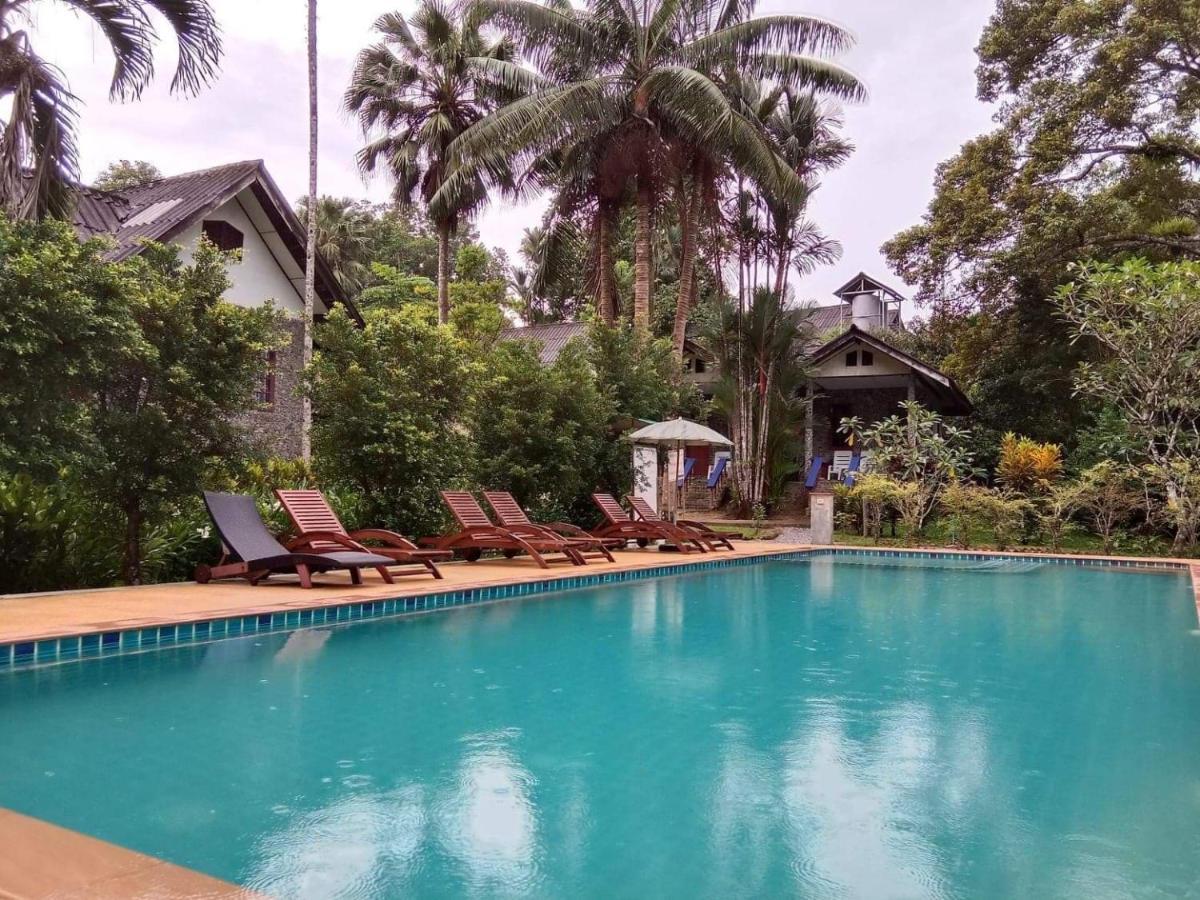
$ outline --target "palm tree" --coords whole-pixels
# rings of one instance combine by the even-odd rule
[[[319,255],[329,267],[342,289],[351,297],[357,295],[369,278],[372,246],[371,219],[362,202],[343,197],[320,196],[316,205],[316,248]],[[303,221],[307,221],[308,200],[305,196],[297,205],[297,213]]]
[[[737,462],[730,472],[735,503],[741,516],[749,515],[753,506],[769,500],[768,489],[778,474],[794,461],[783,458],[804,408],[804,402],[798,396],[805,372],[802,348],[812,333],[805,314],[786,309],[780,294],[762,286],[754,291],[748,303],[724,301],[708,337],[718,354],[722,375],[715,397],[717,407],[728,419]]]
[[[774,187],[781,195],[801,195],[804,182],[780,161],[762,127],[732,105],[721,87],[721,72],[739,72],[798,88],[807,87],[845,98],[860,98],[865,91],[855,77],[844,69],[811,53],[839,51],[850,44],[850,36],[836,25],[811,17],[784,15],[750,18],[754,0],[645,0],[640,5],[591,0],[584,11],[525,0],[476,0],[472,13],[508,31],[543,77],[496,65],[490,72],[499,82],[526,95],[495,112],[463,134],[454,144],[455,162],[468,172],[493,170],[503,159],[524,158],[531,167],[556,154],[590,162],[590,175],[611,188],[598,205],[616,203],[630,185],[636,206],[634,322],[641,330],[648,328],[653,269],[652,222],[675,148],[699,148]],[[593,226],[604,278],[605,228],[613,219],[599,208]],[[573,59],[574,76],[564,79],[554,68],[562,59]],[[570,178],[577,185],[585,172],[575,171]]]
[[[840,254],[840,246],[827,239],[812,224],[803,218],[808,197],[817,187],[815,177],[818,172],[840,166],[853,151],[853,145],[836,134],[842,123],[840,117],[811,92],[798,94],[784,89],[764,123],[786,164],[807,182],[809,193],[799,199],[764,191],[763,200],[769,224],[769,243],[775,270],[774,292],[783,296],[789,269],[796,268],[800,274],[805,274],[817,265],[835,260]]]
[[[307,50],[309,118],[309,172],[307,202],[305,284],[303,318],[302,363],[306,371],[312,362],[315,301],[315,280],[317,233],[318,144],[317,45],[317,0],[307,0]],[[312,417],[310,400],[306,393],[302,398],[301,457],[306,460],[310,458]]]
[[[32,20],[37,0],[0,0],[0,101],[10,101],[8,120],[0,120],[0,201],[8,214],[17,218],[68,217],[72,207],[72,186],[79,178],[75,131],[78,117],[77,100],[64,81],[61,71],[35,53],[24,25]],[[154,71],[153,50],[157,35],[148,11],[160,13],[174,32],[178,43],[178,60],[170,89],[194,94],[215,75],[221,52],[220,34],[208,0],[62,0],[66,5],[94,20],[116,56],[109,95],[114,99],[136,99],[151,79]]]
[[[423,0],[409,19],[397,12],[383,15],[373,25],[383,40],[361,51],[344,101],[345,109],[356,114],[367,143],[358,153],[359,166],[366,175],[383,166],[395,181],[394,200],[403,207],[413,204],[418,195],[427,207],[438,234],[438,269],[437,276],[439,321],[447,322],[449,315],[450,241],[460,222],[479,208],[487,199],[487,187],[482,172],[460,184],[452,202],[434,208],[428,205],[448,176],[450,143],[508,95],[482,74],[481,61],[503,64],[511,61],[512,49],[508,41],[488,41],[477,24],[469,20],[455,24],[446,6],[436,0]],[[492,174],[503,182],[503,165],[499,162]]]

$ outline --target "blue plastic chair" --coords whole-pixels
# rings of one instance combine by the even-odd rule
[[[684,469],[683,467],[682,473],[677,479],[677,488],[682,488],[689,477],[695,465],[695,458],[685,458]]]
[[[855,484],[856,473],[858,473],[861,465],[861,453],[855,451],[852,456],[846,471],[843,481],[847,487],[851,487]]]
[[[815,488],[820,475],[821,468],[823,464],[823,458],[819,455],[812,458],[805,482],[805,488],[811,490]]]
[[[729,456],[720,456],[717,460],[715,465],[707,480],[707,488],[711,490],[715,488],[719,482],[729,461]]]

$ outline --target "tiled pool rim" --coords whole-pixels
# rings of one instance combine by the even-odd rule
[[[164,647],[386,617],[394,617],[581,588],[774,561],[808,559],[827,556],[846,557],[915,558],[950,560],[1036,561],[1049,564],[1148,570],[1191,571],[1200,614],[1200,566],[1187,561],[961,551],[945,551],[869,548],[817,547],[806,549],[625,570],[566,576],[551,579],[443,590],[396,598],[383,598],[360,601],[341,599],[320,607],[213,618],[175,624],[90,633],[41,640],[0,643],[0,673],[97,657],[142,652]]]

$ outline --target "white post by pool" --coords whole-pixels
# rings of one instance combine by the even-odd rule
[[[811,492],[810,497],[810,526],[812,543],[828,545],[833,543],[834,508],[834,497],[832,493],[824,492]]]
[[[657,513],[659,510],[658,479],[658,450],[656,446],[641,444],[633,444],[633,473],[634,477],[633,494],[646,500]]]

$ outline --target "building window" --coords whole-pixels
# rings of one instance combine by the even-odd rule
[[[858,367],[858,351],[853,351],[846,353],[845,362],[846,367]]]
[[[861,366],[873,366],[873,351],[862,350],[861,355]]]
[[[266,364],[261,374],[260,380],[255,392],[255,401],[261,406],[273,407],[275,402],[277,357],[276,351],[268,351],[266,355]]]
[[[700,374],[706,372],[706,365],[704,360],[697,357],[694,361],[694,366],[693,370],[696,374]]]
[[[243,249],[244,237],[242,232],[227,221],[221,220],[203,220],[202,225],[202,234],[219,249],[224,252]]]

